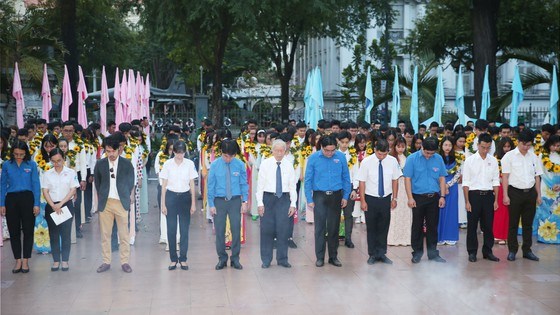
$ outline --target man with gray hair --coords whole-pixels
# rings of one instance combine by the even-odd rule
[[[296,203],[297,199],[296,186],[297,178],[292,164],[285,157],[287,148],[287,144],[283,140],[277,139],[272,144],[272,157],[263,160],[260,167],[258,176],[259,180],[256,192],[256,196],[258,208],[258,212],[261,217],[261,228],[260,232],[261,242],[260,249],[262,264],[262,268],[269,268],[271,262],[273,257],[273,248],[274,238],[277,237],[277,248],[276,257],[278,265],[288,268],[292,267],[288,261],[288,248],[289,222],[296,210]]]

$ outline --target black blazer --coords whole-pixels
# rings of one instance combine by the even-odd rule
[[[130,198],[132,190],[134,187],[134,168],[129,160],[119,156],[117,172],[117,188],[121,203],[125,210],[129,211],[131,202]],[[94,181],[98,196],[98,211],[104,211],[109,194],[110,184],[110,171],[108,158],[103,158],[97,162],[94,171]]]

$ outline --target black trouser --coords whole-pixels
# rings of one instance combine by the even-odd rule
[[[289,239],[293,238],[293,234],[295,219],[295,215],[289,219],[288,232],[288,239]],[[301,181],[298,180],[297,184],[296,185],[296,191],[297,195],[296,202],[296,214],[298,210],[299,194],[301,185]],[[298,215],[299,217],[299,212]]]
[[[524,255],[531,251],[532,239],[532,227],[536,209],[536,203],[537,193],[534,186],[526,191],[518,189],[509,185],[508,194],[509,199],[510,197],[509,216],[508,246],[509,252],[517,253],[519,246],[517,236],[519,221],[521,217],[522,231],[522,251]]]
[[[86,219],[91,217],[92,201],[93,185],[88,179],[92,176],[90,172],[91,172],[89,168],[87,170],[86,186],[86,190],[84,192],[84,199],[85,215]]]
[[[333,192],[313,191],[313,201],[315,204],[314,210],[315,220],[315,248],[316,258],[319,260],[324,260],[325,256],[326,241],[328,244],[328,248],[329,258],[337,258],[339,228],[340,222],[340,208],[342,197],[342,190]]]
[[[347,202],[347,206],[343,209],[344,220],[345,230],[345,238],[346,242],[350,242],[351,240],[352,233],[354,221],[352,215],[354,209],[355,201],[351,198],[349,198]]]
[[[437,249],[439,214],[439,194],[435,193],[433,194],[425,195],[413,194],[413,197],[416,202],[416,207],[412,209],[413,217],[411,232],[411,243],[413,251],[412,254],[415,257],[422,257],[423,253],[423,224],[426,223],[426,243],[428,258],[431,259],[439,256],[439,252]]]
[[[381,198],[366,195],[365,199],[368,206],[364,214],[366,222],[368,249],[368,255],[377,258],[379,258],[387,253],[387,238],[391,216],[391,195]]]
[[[74,213],[74,220],[75,224],[76,232],[80,231],[81,223],[81,213],[82,193],[81,186],[76,189],[76,200],[75,200],[73,205]],[[78,180],[79,183],[81,184],[82,179],[81,174],[81,172],[77,172]]]
[[[70,219],[58,225],[55,224],[50,214],[54,212],[51,206],[47,204],[45,208],[45,216],[48,225],[51,249],[53,260],[55,262],[59,262],[61,261],[68,262],[69,258],[70,251],[71,245],[71,230],[72,220]],[[71,213],[74,213],[72,206],[72,202],[68,202],[62,206],[67,206]],[[60,202],[55,202],[56,205]]]
[[[9,230],[11,247],[15,259],[21,259],[23,254],[23,258],[30,258],[32,251],[34,239],[34,233],[35,217],[33,213],[34,201],[34,194],[30,191],[8,193],[5,200],[7,225]],[[21,233],[23,230],[23,249],[22,251]]]
[[[494,210],[493,206],[494,202],[494,195],[492,191],[483,192],[477,191],[469,191],[469,202],[471,205],[471,212],[467,212],[467,220],[468,224],[467,231],[467,250],[469,254],[476,254],[478,250],[478,243],[477,232],[478,222],[480,221],[481,230],[484,231],[483,235],[484,241],[482,249],[482,254],[485,255],[491,254],[494,242],[493,229]]]
[[[158,210],[161,212],[161,189],[162,191],[161,183],[160,185],[158,180],[157,193]],[[161,234],[161,221],[162,219],[160,214],[158,222],[160,223],[159,228],[160,236]]]
[[[260,222],[260,249],[261,259],[264,264],[270,264],[273,257],[273,248],[274,238],[277,237],[276,254],[277,263],[283,263],[288,262],[288,233],[289,221],[293,222],[293,217],[288,216],[290,205],[290,198],[289,193],[283,193],[280,199],[272,193],[264,192],[263,201],[265,210]]]
[[[167,190],[166,195],[165,205],[167,209],[166,221],[167,225],[167,236],[169,247],[170,260],[173,262],[187,262],[187,257],[189,232],[189,228],[191,217],[190,209],[192,200],[190,191],[182,193],[177,193]],[[178,258],[176,248],[177,242],[176,238],[177,232],[177,217],[179,221],[180,237],[180,254]]]
[[[231,252],[231,262],[239,262],[240,244],[241,222],[241,196],[234,196],[231,200],[226,200],[222,197],[215,197],[214,202],[216,209],[216,214],[214,217],[214,224],[216,232],[216,249],[220,262],[227,262],[228,256],[225,247],[226,218],[229,217],[232,236]],[[168,243],[172,241],[168,239]]]

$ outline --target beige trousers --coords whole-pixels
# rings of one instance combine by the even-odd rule
[[[111,235],[114,221],[116,220],[119,238],[119,248],[121,264],[128,263],[130,252],[130,246],[129,242],[130,240],[128,224],[128,216],[129,214],[123,207],[120,200],[108,198],[105,209],[99,213],[100,223],[102,253],[103,263],[110,264],[111,262]]]

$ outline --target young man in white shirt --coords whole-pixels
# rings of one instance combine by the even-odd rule
[[[467,233],[467,249],[469,256],[468,260],[476,263],[478,247],[477,230],[479,222],[482,230],[484,231],[484,243],[482,248],[483,258],[492,261],[498,262],[499,260],[492,252],[492,248],[494,243],[493,226],[494,211],[498,210],[499,172],[498,161],[489,153],[493,140],[489,134],[485,133],[478,136],[478,152],[467,158],[463,166],[463,188],[467,213],[468,226]]]
[[[514,261],[519,246],[517,236],[518,225],[521,217],[523,242],[522,245],[523,257],[530,260],[537,261],[540,259],[531,251],[532,239],[532,227],[537,205],[542,204],[541,195],[541,182],[540,177],[543,173],[541,160],[530,150],[535,136],[531,130],[523,130],[518,137],[518,145],[516,149],[512,150],[505,154],[501,161],[502,169],[503,201],[504,205],[509,205],[509,221],[508,244],[509,253],[507,257],[508,261]]]

